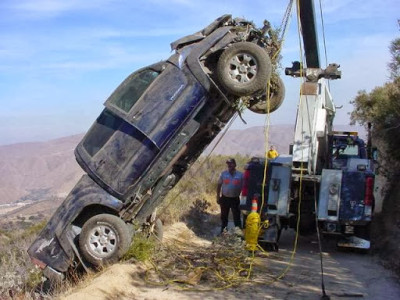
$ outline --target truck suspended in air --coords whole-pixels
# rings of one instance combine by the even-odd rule
[[[268,21],[263,28],[257,28],[252,22],[229,15],[223,15],[199,32],[184,37],[170,44],[174,52],[168,59],[133,72],[117,88],[104,103],[105,107],[74,151],[76,159],[85,172],[29,248],[28,253],[35,264],[42,268],[45,277],[61,279],[71,269],[79,267],[87,270],[115,262],[126,252],[132,240],[133,233],[141,231],[160,233],[162,224],[155,216],[156,208],[206,147],[237,112],[241,100],[244,96],[249,109],[257,113],[264,112],[268,82],[273,72],[273,57],[277,47],[269,33]],[[273,76],[277,81],[267,98],[273,98],[276,105],[271,110],[278,108],[283,99],[283,85],[279,77]]]

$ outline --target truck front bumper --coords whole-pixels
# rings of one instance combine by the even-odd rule
[[[348,236],[350,237],[345,237],[342,239],[338,241],[337,246],[345,248],[351,248],[366,249],[370,249],[371,244],[370,241],[354,236]]]

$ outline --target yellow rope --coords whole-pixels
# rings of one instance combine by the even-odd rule
[[[297,209],[297,214],[298,216],[296,226],[296,232],[294,244],[292,253],[287,266],[282,272],[281,274],[276,277],[270,282],[267,284],[271,284],[278,280],[282,279],[292,267],[295,256],[297,250],[300,225],[301,202],[302,198],[302,190],[303,168],[303,160],[302,158],[301,167],[299,185],[299,199]],[[304,81],[303,80],[303,68],[302,70],[303,62],[303,57],[302,40],[300,16],[299,12],[299,8],[300,0],[296,0],[297,14],[296,12],[298,27],[299,46],[300,52],[300,80]],[[270,105],[269,93],[268,91],[267,102],[267,106],[266,129],[266,149],[265,153],[267,153],[270,121],[269,115]],[[265,158],[264,176],[262,186],[262,202],[261,207],[263,207],[265,197],[264,192],[266,180],[268,163],[266,155]],[[300,87],[300,105],[301,107],[302,95],[302,81]],[[279,54],[279,50],[275,55]],[[270,86],[268,82],[268,89]]]
[[[221,287],[217,287],[210,289],[199,289],[177,286],[181,289],[194,291],[221,290],[231,287],[241,282],[250,280],[250,277],[252,273],[255,256],[255,251],[251,251],[250,261],[248,268],[244,268],[240,262],[237,263],[237,268],[230,266],[231,270],[231,273],[227,275],[218,270],[214,270],[215,276],[221,280],[228,283]],[[300,218],[302,194],[303,164],[303,161],[302,159],[299,184],[299,198],[297,210],[298,217],[296,227],[296,235],[293,250],[287,266],[282,272],[271,281],[267,282],[256,282],[263,284],[271,284],[281,279],[285,276],[292,266],[297,249],[300,224]],[[260,215],[264,205],[265,199],[265,195],[264,191],[266,183],[266,177],[268,165],[267,156],[267,151],[269,142],[270,118],[270,81],[268,81],[267,88],[267,111],[265,125],[265,157],[264,176],[262,186],[262,202],[260,208]],[[182,280],[175,279],[165,280],[165,276],[160,272],[154,262],[151,262],[154,270],[165,281],[161,282],[153,282],[148,279],[148,271],[146,274],[145,281],[151,284],[164,285],[182,283]],[[303,61],[303,52],[301,42],[301,29],[299,11],[299,0],[296,0],[297,12],[298,33],[299,37],[301,69],[300,70],[300,77],[303,81],[302,71]],[[187,271],[193,272],[200,269],[204,271],[213,269],[209,267],[195,267],[185,258],[180,257],[188,263],[186,264],[189,266]],[[260,232],[264,227],[264,229],[268,228],[268,220],[266,220],[260,224],[258,231]],[[273,56],[272,61],[280,53],[283,42],[283,38],[278,50]],[[257,249],[264,253],[268,253],[259,245],[257,245]],[[241,277],[240,273],[244,271],[248,273],[246,277]],[[302,89],[300,84],[300,104],[301,106],[302,94]],[[225,259],[219,259],[219,262],[225,262]],[[174,253],[174,251],[169,251],[169,253]],[[231,124],[229,122],[228,128]]]
[[[186,264],[186,269],[183,274],[190,274],[194,273],[199,276],[198,281],[204,271],[211,271],[220,281],[225,283],[223,286],[210,288],[196,288],[187,286],[194,284],[188,280],[176,278],[172,279],[168,279],[160,270],[154,261],[150,259],[151,268],[146,269],[145,280],[148,284],[159,286],[164,286],[173,285],[181,290],[190,291],[203,291],[222,290],[230,287],[239,285],[242,282],[248,281],[250,276],[253,262],[252,258],[249,264],[249,268],[245,268],[240,260],[244,258],[243,257],[236,255],[234,251],[225,247],[221,250],[215,252],[215,256],[212,261],[217,263],[217,267],[203,266],[194,266],[189,259],[186,258],[184,254],[182,254],[182,249],[177,248],[177,242],[172,246],[162,245],[169,256],[173,256]],[[149,280],[151,270],[154,271],[162,281]],[[176,269],[176,262],[172,261],[168,266],[172,265],[171,269]],[[229,260],[225,257],[217,257],[222,254],[230,254]],[[248,274],[244,277],[239,274],[244,271]],[[205,249],[205,256],[207,251],[209,255],[208,249]],[[219,268],[219,266],[224,266],[224,269]],[[254,258],[254,251],[252,255]],[[217,243],[218,241],[213,242]]]
[[[302,158],[300,170],[299,191],[299,199],[297,209],[297,215],[296,232],[293,250],[288,265],[284,270],[277,278],[278,280],[284,277],[290,269],[293,263],[295,255],[297,250],[300,225],[301,212],[302,192],[303,167],[303,160]],[[299,40],[300,58],[300,80],[304,82],[303,75],[303,68],[302,70],[303,62],[303,55],[302,42],[301,44],[302,39],[300,16],[299,12],[299,8],[300,0],[297,0],[297,11],[298,33]],[[301,107],[302,97],[302,83],[301,81],[300,90],[300,100],[299,107]],[[303,150],[302,153],[303,156]]]

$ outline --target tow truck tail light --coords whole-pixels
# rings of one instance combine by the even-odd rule
[[[31,261],[36,265],[42,269],[44,269],[46,267],[46,263],[43,262],[38,259],[37,259],[33,257],[31,257]]]
[[[372,177],[368,177],[366,178],[365,189],[365,196],[364,200],[365,210],[365,215],[369,215],[369,217],[372,213],[372,207],[374,199],[372,198],[374,197],[373,194],[374,178]]]
[[[250,170],[245,170],[243,177],[243,184],[241,194],[243,197],[247,197],[248,193],[248,189],[250,173]]]

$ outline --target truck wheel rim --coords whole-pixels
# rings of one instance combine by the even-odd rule
[[[232,81],[236,83],[246,83],[252,81],[256,77],[257,73],[257,62],[254,57],[247,53],[239,53],[230,59],[229,64],[229,75]]]
[[[89,247],[92,252],[97,256],[101,258],[109,257],[116,250],[117,244],[117,237],[113,229],[108,226],[102,225],[94,227],[90,233],[89,238]]]

